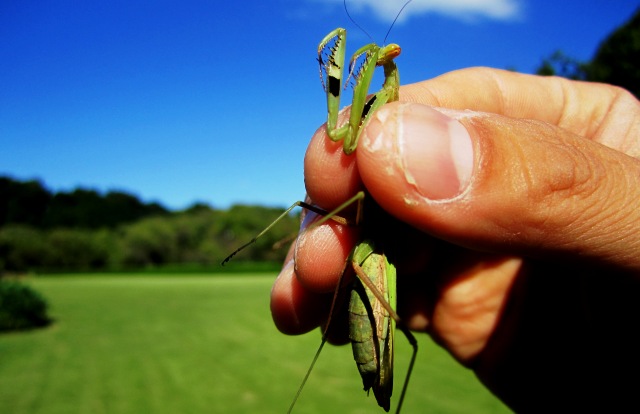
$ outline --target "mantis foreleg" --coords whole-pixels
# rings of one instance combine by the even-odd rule
[[[398,100],[399,78],[397,67],[393,61],[401,52],[400,45],[392,44],[382,47],[372,43],[364,46],[355,52],[350,61],[348,79],[353,77],[354,85],[354,90],[349,121],[340,127],[337,126],[340,103],[340,95],[343,88],[342,79],[346,46],[346,30],[338,27],[323,38],[318,47],[318,60],[320,67],[320,75],[327,97],[327,134],[334,141],[344,140],[344,152],[349,155],[356,149],[358,140],[363,126],[374,112],[385,103]],[[368,92],[376,66],[384,66],[385,79],[382,89],[367,99]]]

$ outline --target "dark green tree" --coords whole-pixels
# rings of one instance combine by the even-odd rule
[[[7,177],[0,177],[0,227],[8,223],[23,224],[38,227],[42,226],[44,217],[51,198],[50,192],[38,181],[31,181],[19,182]]]
[[[568,56],[561,51],[556,51],[542,62],[536,73],[540,75],[554,76],[560,76],[571,79],[606,83],[622,87],[633,93],[636,97],[640,97],[640,9],[638,9],[628,22],[617,29],[600,44],[594,57],[591,62],[581,62]]]
[[[536,72],[538,75],[549,76],[559,76],[575,80],[587,80],[587,73],[588,63],[578,61],[568,56],[559,49],[548,57],[544,59],[541,65]]]
[[[49,259],[49,248],[43,232],[31,226],[11,224],[0,228],[0,274],[4,271],[13,272],[24,272],[42,267]]]
[[[147,216],[163,214],[168,214],[167,210],[157,204],[145,204],[136,197],[127,193],[112,191],[103,196],[94,190],[78,189],[71,192],[61,192],[54,194],[49,204],[45,219],[45,226],[49,228],[63,227],[96,229],[102,227],[113,227],[119,224],[133,222]]]
[[[639,8],[629,21],[612,33],[600,46],[594,58],[587,68],[587,80],[607,83],[623,87],[633,93],[636,97],[640,97],[640,10]]]

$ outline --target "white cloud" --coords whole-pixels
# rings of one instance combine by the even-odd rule
[[[513,20],[518,18],[522,10],[522,0],[412,0],[410,4],[404,9],[398,18],[398,22],[427,13],[438,13],[464,20],[471,20],[481,18],[500,20]],[[383,21],[391,23],[407,0],[347,0],[347,7],[354,14],[364,11],[372,12]],[[343,4],[343,0],[321,0],[322,2]]]

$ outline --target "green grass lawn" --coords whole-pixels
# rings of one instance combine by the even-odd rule
[[[48,328],[29,332],[0,335],[0,412],[13,414],[126,413],[285,413],[321,340],[318,331],[299,337],[284,336],[274,328],[269,312],[269,293],[273,277],[240,275],[207,277],[189,276],[165,276],[159,277],[81,275],[29,279],[30,283],[48,299],[55,322]],[[423,335],[418,335],[420,346],[417,363],[402,412],[455,413],[500,413],[509,411],[480,385],[472,373],[460,367]],[[342,347],[327,346],[324,351],[294,411],[301,413],[363,413],[380,412],[373,397],[364,393],[348,346]],[[401,384],[411,347],[398,335],[396,357],[396,384]]]

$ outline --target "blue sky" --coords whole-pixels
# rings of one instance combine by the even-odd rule
[[[200,200],[222,209],[238,202],[285,206],[304,196],[303,157],[309,137],[326,118],[324,96],[319,81],[316,54],[317,42],[338,25],[348,29],[348,54],[370,40],[348,20],[340,0],[275,0],[271,1],[139,0],[81,1],[59,0],[4,0],[0,5],[0,174],[20,179],[41,179],[51,190],[69,190],[76,187],[127,191],[177,210]],[[402,83],[412,83],[460,68],[479,65],[533,72],[545,56],[558,49],[577,59],[589,60],[604,37],[630,17],[638,6],[638,0],[414,0],[404,11],[387,40],[401,45],[404,53],[398,59]],[[348,0],[351,15],[380,43],[403,0]]]

